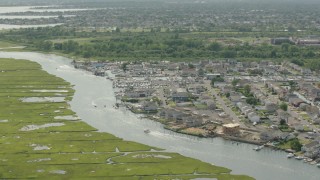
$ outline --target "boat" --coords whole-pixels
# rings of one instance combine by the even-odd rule
[[[296,156],[295,159],[300,160],[304,159],[304,157],[300,156]]]
[[[316,167],[320,168],[320,163],[319,163],[315,165],[318,166]]]
[[[149,129],[145,129],[144,132],[145,133],[150,133],[150,130]]]
[[[295,156],[293,153],[289,153],[287,156],[287,158],[291,158]]]
[[[265,146],[263,145],[253,148],[253,150],[258,151],[259,151]]]

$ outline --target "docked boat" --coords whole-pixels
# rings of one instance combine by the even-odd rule
[[[291,158],[295,156],[293,153],[289,153],[287,156],[287,158]]]
[[[144,132],[145,133],[150,133],[150,130],[149,129],[145,129]]]
[[[316,167],[320,168],[320,163],[319,163],[315,165],[318,166]]]
[[[253,148],[253,150],[257,151],[261,151],[259,150],[263,149],[264,145],[263,145],[261,146],[260,146]]]
[[[304,157],[300,156],[296,156],[295,159],[300,160],[304,159]]]

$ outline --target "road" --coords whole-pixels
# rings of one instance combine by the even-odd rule
[[[232,119],[234,123],[236,123],[240,124],[241,127],[246,127],[239,121],[241,121],[238,117],[232,110],[231,108],[226,105],[224,100],[219,96],[217,92],[211,87],[210,82],[208,83],[206,83],[206,87],[211,95],[215,96],[217,101],[221,106],[221,107],[227,115],[229,115]]]

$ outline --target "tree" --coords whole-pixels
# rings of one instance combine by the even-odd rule
[[[251,105],[257,105],[259,101],[259,100],[253,97],[250,97],[246,99],[246,103],[250,104]]]
[[[245,95],[251,94],[250,93],[251,89],[250,85],[245,85],[244,87],[244,91]]]
[[[233,79],[235,80],[231,80],[233,81],[231,82],[233,87],[234,87],[238,84],[240,80],[238,79]]]
[[[205,71],[201,68],[198,70],[198,76],[202,76],[201,77],[205,75]]]
[[[228,91],[226,94],[227,99],[228,98],[230,97],[230,93]]]
[[[211,81],[211,86],[214,87],[215,80],[213,78]]]
[[[280,104],[280,109],[285,110],[283,111],[287,111],[288,107],[288,105],[287,104],[283,102],[283,103]]]
[[[194,69],[195,67],[193,64],[189,63],[188,66],[190,69]]]
[[[298,139],[292,139],[294,140],[290,141],[290,145],[291,149],[295,150],[296,151],[301,151],[302,145]]]
[[[292,62],[290,63],[293,63],[299,66],[304,66],[304,62],[302,60],[294,59],[290,61]]]
[[[78,42],[71,40],[66,41],[68,42],[63,42],[62,47],[63,50],[68,53],[74,52],[78,50],[79,46]]]
[[[211,51],[220,51],[222,48],[221,44],[217,42],[214,42],[208,46],[208,49]]]
[[[296,89],[297,85],[297,82],[294,81],[290,81],[288,82],[290,87],[290,91],[292,92]]]
[[[42,47],[41,48],[46,51],[50,51],[52,48],[53,43],[50,41],[45,41],[42,43]]]
[[[128,63],[124,63],[121,65],[121,69],[125,72],[127,71],[127,67]]]
[[[235,58],[237,54],[237,52],[235,51],[230,50],[226,50],[222,52],[222,57],[227,58]]]
[[[287,52],[289,51],[290,45],[289,43],[283,43],[281,46],[282,51]]]
[[[280,125],[283,126],[287,125],[286,120],[282,119],[280,121]]]

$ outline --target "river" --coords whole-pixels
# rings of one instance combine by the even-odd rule
[[[5,58],[28,59],[40,63],[44,70],[68,81],[73,84],[76,91],[73,100],[70,102],[72,110],[76,112],[81,119],[102,132],[107,132],[113,134],[126,140],[130,140],[153,146],[163,148],[171,152],[177,152],[183,155],[201,160],[210,163],[232,169],[232,173],[237,174],[246,174],[260,180],[319,180],[320,169],[313,165],[306,164],[301,161],[286,158],[286,153],[265,148],[258,152],[251,150],[256,146],[248,144],[226,141],[220,138],[200,138],[174,133],[168,130],[164,130],[161,124],[146,119],[142,119],[138,116],[130,112],[123,109],[114,109],[113,106],[116,101],[112,87],[112,82],[102,77],[96,77],[85,71],[74,69],[70,64],[71,60],[60,56],[29,52],[0,52],[0,57]],[[150,133],[146,134],[142,131],[145,129],[150,129]],[[98,105],[95,107],[91,104]]]
[[[7,13],[12,13],[33,12],[44,12],[42,13],[49,12],[60,12],[64,14],[63,16],[66,17],[74,17],[74,15],[67,15],[68,12],[80,11],[97,10],[97,8],[76,9],[68,9],[50,8],[50,6],[4,6],[6,7],[0,6],[0,19],[32,19],[51,18],[55,18],[59,16],[38,16],[28,16],[8,15],[4,15]],[[49,24],[29,25],[22,25],[4,24],[0,24],[0,30],[14,29],[27,28],[48,27],[63,25],[60,23],[56,23],[58,24]]]

